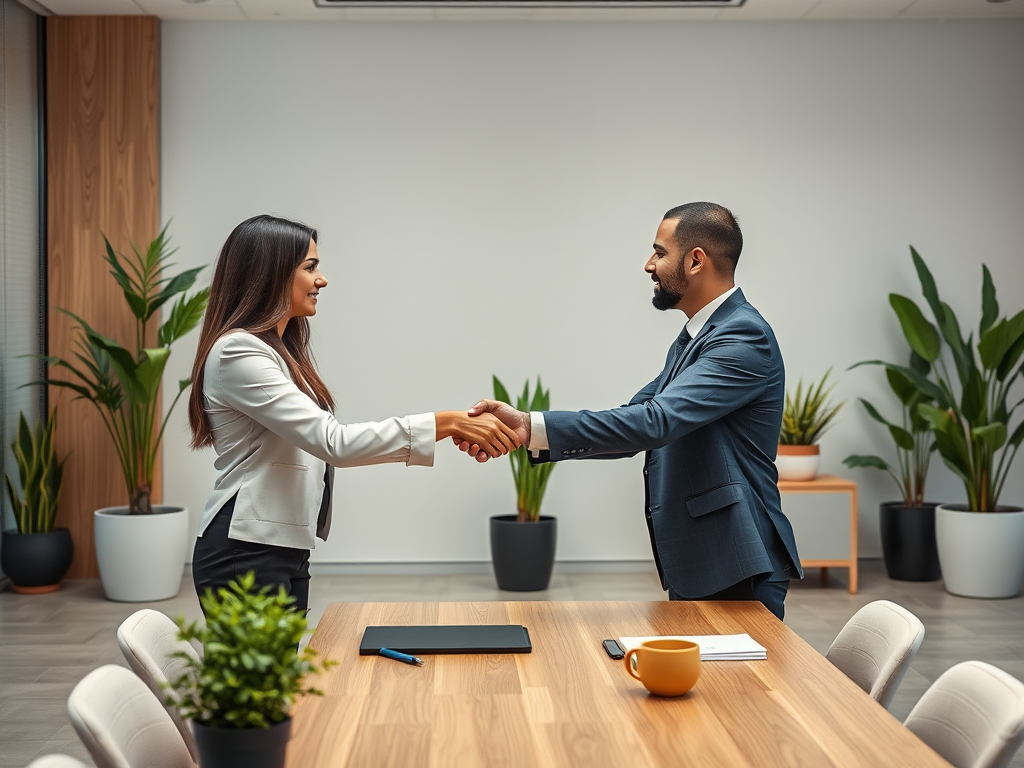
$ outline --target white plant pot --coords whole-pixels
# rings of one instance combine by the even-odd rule
[[[999,507],[999,511],[986,513],[966,511],[966,505],[941,505],[936,508],[936,539],[940,564],[947,591],[955,595],[980,598],[1011,598],[1020,594],[1024,577],[1024,510],[1016,507]]]
[[[779,480],[799,481],[810,480],[817,476],[820,465],[820,448],[817,444],[808,446],[779,445],[776,464],[778,470]]]
[[[189,516],[186,508],[154,504],[154,513],[146,515],[128,515],[128,507],[110,507],[94,511],[94,533],[98,564],[105,595],[110,600],[128,602],[145,602],[165,600],[176,596],[180,589],[187,552]]]

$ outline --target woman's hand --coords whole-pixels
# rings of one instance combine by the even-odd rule
[[[520,446],[520,439],[515,430],[507,426],[493,414],[487,412],[473,417],[466,412],[440,412],[435,414],[436,426],[436,439],[457,438],[459,442],[466,442],[479,447],[481,452],[477,457],[478,461],[485,461],[489,458],[497,458]]]

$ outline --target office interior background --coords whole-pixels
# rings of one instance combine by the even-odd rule
[[[1022,241],[1024,21],[1018,18],[908,18],[911,2],[873,3],[878,18],[821,20],[828,3],[776,4],[776,20],[729,22],[729,11],[771,11],[772,2],[750,0],[745,8],[619,19],[516,17],[334,19],[298,5],[287,21],[233,19],[251,4],[106,4],[111,12],[159,10],[159,221],[169,223],[179,267],[211,266],[228,232],[242,219],[263,211],[298,218],[318,228],[327,286],[312,324],[316,355],[345,421],[467,406],[490,393],[493,373],[514,390],[540,374],[556,409],[600,409],[623,403],[657,373],[684,317],[654,310],[644,263],[663,211],[686,200],[714,200],[736,212],[746,237],[736,281],[777,331],[790,385],[819,378],[830,368],[845,409],[822,441],[823,471],[849,476],[860,484],[860,553],[879,556],[877,504],[894,497],[896,487],[879,471],[845,469],[840,460],[851,453],[885,453],[890,440],[855,401],[892,402],[879,368],[848,368],[862,359],[902,359],[906,348],[887,297],[892,292],[921,297],[908,249],[912,243],[930,264],[943,297],[972,328],[980,318],[981,263],[991,268],[1005,312],[1024,305]],[[417,564],[427,569],[487,568],[487,516],[513,511],[512,483],[504,460],[479,466],[442,444],[433,470],[385,466],[343,471],[338,479],[336,533],[314,552],[314,563],[340,566]],[[9,443],[18,411],[39,408],[34,362],[17,357],[39,345],[39,215],[36,33],[27,8],[9,0],[4,4],[4,441]],[[642,507],[641,457],[623,461],[564,463],[552,477],[544,511],[559,517],[559,567],[614,568],[651,561]],[[163,499],[189,508],[195,526],[215,477],[212,450],[190,452],[183,406],[168,425],[162,459]],[[962,486],[935,457],[928,498],[962,502]],[[165,379],[172,383],[190,374],[197,332],[176,346]],[[83,253],[102,271],[99,231],[80,233]],[[1007,503],[1024,499],[1024,481],[1016,470],[1004,490]],[[1016,1],[991,5],[1002,14],[1020,13]],[[148,236],[126,231],[106,234],[124,241]],[[63,405],[68,421],[87,405]]]

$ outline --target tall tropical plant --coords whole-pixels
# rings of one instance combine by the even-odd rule
[[[60,310],[76,321],[75,361],[53,356],[44,358],[52,368],[69,372],[70,379],[47,378],[43,383],[72,390],[95,406],[115,444],[132,514],[152,513],[151,494],[156,456],[168,418],[191,379],[178,381],[178,391],[162,420],[158,413],[160,383],[174,342],[198,325],[207,305],[209,288],[187,295],[203,266],[169,276],[169,259],[177,249],[170,249],[166,226],[144,251],[132,243],[133,254],[129,257],[116,253],[104,235],[105,259],[136,321],[134,344],[127,348],[92,328],[84,319],[67,310]],[[175,296],[179,296],[157,333],[157,347],[147,347],[149,324],[157,311]]]
[[[54,437],[57,421],[55,409],[48,420],[41,420],[34,431],[30,428],[24,414],[20,413],[16,436],[10,445],[16,462],[21,490],[19,494],[9,474],[5,473],[5,485],[19,534],[47,533],[53,531],[63,484],[63,468],[67,458],[58,461],[54,441]]]
[[[550,474],[555,466],[553,463],[531,464],[528,455],[528,450],[524,445],[509,453],[517,497],[518,521],[537,521],[540,516],[540,508]],[[524,412],[550,410],[549,390],[543,390],[539,375],[532,399],[529,390],[529,380],[525,384],[522,393],[514,404],[501,380],[494,376],[493,381],[495,399],[508,404]]]
[[[813,445],[830,425],[846,401],[833,405],[829,399],[835,384],[826,387],[832,368],[830,367],[818,383],[810,385],[805,389],[801,378],[798,382],[796,391],[791,395],[787,390],[779,439],[779,445]]]
[[[899,294],[890,294],[889,300],[899,319],[902,331],[914,352],[933,366],[937,376],[934,382],[914,368],[877,361],[869,361],[904,374],[927,400],[917,404],[917,412],[927,421],[944,462],[963,482],[970,511],[995,511],[1010,468],[1024,437],[1024,420],[1010,430],[1015,411],[1024,401],[1009,405],[1011,387],[1024,371],[1024,310],[1009,318],[1000,318],[995,286],[989,269],[982,264],[981,316],[976,344],[973,331],[963,338],[959,321],[950,306],[940,299],[934,277],[917,251],[911,246],[911,254],[925,299],[935,322],[930,321],[915,301]]]
[[[918,412],[918,404],[932,402],[930,395],[919,390],[907,376],[898,370],[886,369],[886,377],[891,389],[901,404],[901,419],[899,424],[890,422],[867,400],[858,398],[871,418],[886,427],[895,444],[897,459],[894,466],[877,455],[852,455],[844,459],[844,464],[851,468],[864,467],[876,468],[885,471],[898,484],[904,507],[923,507],[926,482],[932,453],[936,450],[936,443],[932,435],[929,422]],[[911,351],[909,366],[926,378],[930,374],[931,364],[915,352]],[[864,364],[860,362],[850,368]]]

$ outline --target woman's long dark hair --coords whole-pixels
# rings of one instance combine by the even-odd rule
[[[278,336],[277,325],[290,309],[292,280],[295,271],[308,255],[310,241],[317,242],[317,231],[303,224],[267,215],[260,215],[244,221],[232,231],[224,245],[216,264],[192,373],[192,388],[189,399],[189,422],[193,438],[190,446],[196,449],[213,444],[212,430],[204,409],[203,385],[206,360],[215,342],[227,331],[237,329],[248,331],[274,348],[286,361],[295,383],[322,407],[334,409],[333,398],[316,370],[309,347],[310,334],[308,319],[294,316],[288,323],[283,336]]]

